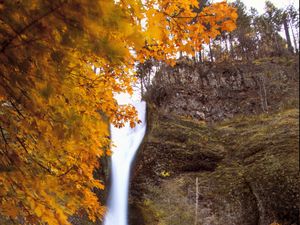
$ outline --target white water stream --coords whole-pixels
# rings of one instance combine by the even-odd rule
[[[130,128],[128,124],[124,127],[120,129],[113,126],[111,126],[111,135],[114,146],[112,147],[113,153],[111,160],[112,160],[112,166],[111,170],[112,178],[111,188],[109,193],[108,204],[108,211],[106,216],[104,220],[104,225],[128,225],[128,195],[130,172],[130,167],[136,152],[145,134],[146,128],[146,102],[139,102],[135,103],[132,103],[138,111],[139,119],[143,122],[134,128]]]

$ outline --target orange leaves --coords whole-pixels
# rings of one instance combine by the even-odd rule
[[[205,41],[215,37],[223,30],[232,32],[237,15],[234,9],[224,3],[213,4],[196,13],[192,8],[198,6],[198,0],[183,0],[115,1],[111,0],[99,1],[73,0],[60,5],[55,1],[29,0],[16,3],[9,1],[0,4],[3,23],[0,23],[1,62],[0,89],[0,150],[0,193],[4,200],[0,201],[1,213],[14,217],[19,216],[32,223],[42,221],[51,224],[69,224],[66,218],[79,211],[85,211],[93,221],[103,215],[104,209],[98,202],[97,198],[91,190],[94,188],[103,189],[103,184],[93,176],[93,171],[99,167],[99,158],[110,155],[109,121],[119,128],[128,123],[132,127],[139,122],[135,108],[129,105],[119,106],[114,98],[114,94],[124,92],[132,94],[132,85],[135,81],[135,63],[153,58],[175,64],[176,55],[180,50],[190,55]],[[98,68],[98,75],[92,69],[92,65]],[[19,36],[13,31],[12,26],[19,31]]]
[[[107,116],[111,117],[118,112],[121,120],[134,121],[134,114],[127,115],[123,110],[118,108],[113,97],[113,92],[132,91],[131,84],[135,78],[130,72],[133,67],[133,60],[127,47],[137,43],[141,45],[136,29],[129,16],[116,7],[112,0],[109,5],[109,9],[103,18],[96,9],[106,10],[108,5],[99,5],[99,2],[90,2],[77,0],[61,7],[55,16],[51,13],[26,31],[26,40],[38,39],[29,45],[20,45],[18,38],[12,43],[19,48],[7,47],[6,54],[14,60],[1,60],[0,66],[2,73],[0,77],[1,86],[0,91],[0,125],[3,130],[5,139],[0,134],[0,148],[10,153],[4,156],[15,156],[11,159],[0,156],[0,168],[5,168],[0,175],[0,194],[11,204],[7,206],[4,200],[0,202],[1,214],[24,217],[24,219],[33,223],[43,221],[49,224],[70,224],[66,219],[80,209],[86,211],[92,219],[102,217],[104,210],[93,192],[93,188],[104,189],[103,184],[93,176],[94,169],[99,166],[99,158],[110,154],[109,146],[110,142]],[[18,14],[18,18],[26,18],[29,22],[36,17],[28,12],[26,7],[22,7],[22,1],[17,9],[8,4],[3,8],[11,10]],[[44,6],[36,13],[40,15],[55,7],[55,3],[36,0],[33,2]],[[91,68],[91,64],[100,68],[100,74],[96,75]],[[98,40],[108,40],[109,47],[104,43],[94,43]],[[6,37],[0,35],[1,44],[6,42]],[[22,28],[27,26],[20,21],[16,21]],[[78,11],[72,9],[78,4]],[[38,27],[42,24],[44,28]]]
[[[131,127],[134,127],[136,123],[139,123],[137,112],[135,108],[131,105],[121,105],[123,106],[119,106],[118,110],[116,111],[114,115],[112,115],[111,121],[115,126],[120,128],[126,125],[124,124],[128,122]]]
[[[234,30],[235,28],[236,30],[236,24],[232,21],[224,21],[221,26],[221,29],[225,31],[229,31],[229,32]]]
[[[0,102],[5,100],[5,96],[4,95],[0,95]]]
[[[189,55],[193,55],[195,50],[199,50],[199,48],[203,42],[208,43],[211,38],[215,38],[223,31],[227,31],[229,32],[235,29],[235,22],[237,18],[236,10],[230,6],[225,2],[215,3],[203,8],[201,11],[196,12],[194,9],[198,7],[198,1],[196,0],[191,1],[181,0],[170,1],[165,0],[160,1],[145,1],[145,13],[146,27],[144,33],[146,41],[146,47],[138,52],[137,59],[142,62],[150,57],[156,58],[158,60],[164,60],[172,65],[179,51],[184,52]]]
[[[106,150],[106,155],[109,156],[113,155],[112,154],[112,151],[109,149]]]
[[[1,208],[1,212],[2,210],[5,214],[6,215],[11,217],[15,219],[17,217],[18,213],[18,211],[13,202],[5,200],[4,198],[2,201]]]

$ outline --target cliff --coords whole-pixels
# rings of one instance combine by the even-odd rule
[[[298,65],[298,58],[278,58],[274,59],[266,59],[249,64],[230,65],[222,64],[210,68],[206,66],[181,64],[174,68],[165,68],[162,73],[166,76],[156,76],[152,90],[148,94],[148,131],[144,142],[141,146],[134,166],[130,194],[130,225],[137,225],[187,225],[191,224],[206,225],[268,225],[275,221],[285,225],[299,224],[299,154]]]
[[[149,87],[146,96],[146,100],[150,103],[154,104],[161,112],[170,113],[177,115],[188,116],[197,120],[212,121],[220,121],[228,118],[232,118],[236,115],[246,115],[257,114],[279,110],[285,105],[290,104],[298,105],[299,98],[294,97],[298,95],[299,68],[299,61],[297,57],[278,57],[274,58],[263,58],[258,60],[246,62],[239,61],[216,63],[195,63],[189,59],[183,58],[179,61],[175,67],[163,66],[156,74],[153,80],[153,85]]]

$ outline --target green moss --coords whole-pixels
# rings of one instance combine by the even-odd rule
[[[146,170],[140,172],[141,176],[136,178],[146,194],[144,203],[139,205],[143,214],[146,224],[164,224],[168,225],[181,224],[193,224],[195,215],[195,179],[199,178],[199,187],[200,197],[199,204],[203,204],[198,216],[201,223],[201,217],[211,220],[211,224],[227,224],[231,223],[250,225],[261,220],[267,224],[271,220],[283,221],[283,217],[288,219],[287,225],[296,219],[297,214],[296,210],[297,204],[299,178],[297,174],[299,166],[298,156],[299,110],[294,108],[284,110],[274,113],[251,116],[242,116],[209,126],[203,123],[195,123],[191,120],[173,116],[153,115],[154,124],[139,155],[148,162],[143,161],[143,166]],[[161,177],[161,171],[167,171],[172,175],[168,177]]]

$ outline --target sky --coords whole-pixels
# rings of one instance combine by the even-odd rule
[[[264,0],[242,0],[242,1],[247,7],[249,11],[250,7],[253,7],[257,9],[259,13],[263,13],[264,12],[264,8],[265,2]],[[278,8],[284,8],[289,5],[292,4],[294,5],[296,9],[299,9],[299,0],[269,0]],[[212,2],[218,2],[223,0],[215,0]],[[232,2],[235,0],[228,0],[228,2]]]

